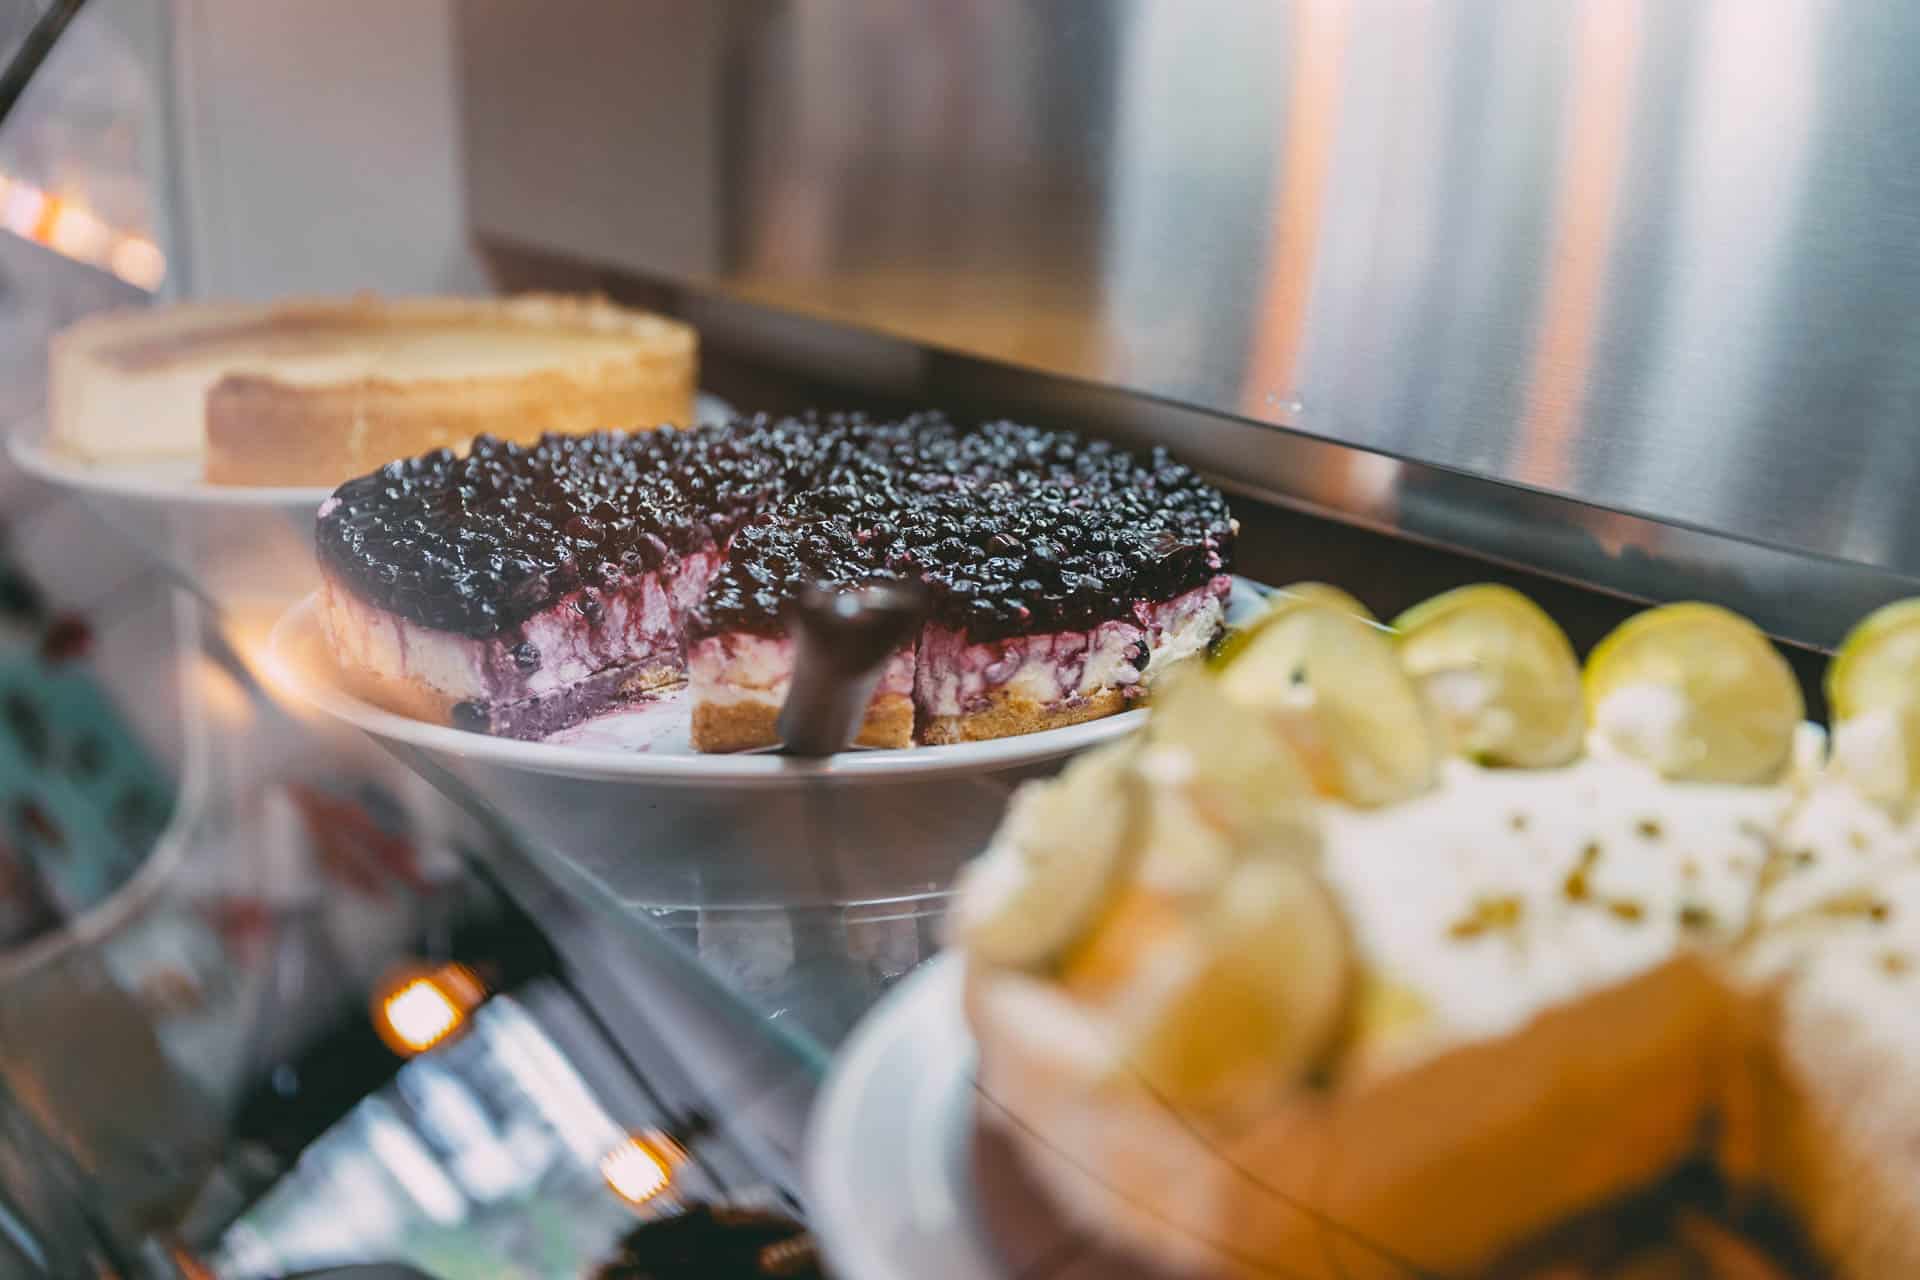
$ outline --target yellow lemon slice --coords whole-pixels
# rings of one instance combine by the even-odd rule
[[[1542,609],[1516,590],[1496,584],[1478,584],[1446,592],[1410,609],[1394,621],[1401,663],[1413,678],[1454,752],[1486,764],[1536,768],[1565,764],[1579,754],[1586,729],[1579,663],[1564,632]]]
[[[1196,666],[1179,671],[1160,692],[1135,765],[1142,789],[1144,820],[1140,877],[1174,892],[1209,892],[1248,849],[1310,857],[1318,849],[1313,790],[1289,743],[1265,713],[1229,697],[1214,673]]]
[[[1079,757],[1054,779],[1025,784],[1016,794],[989,850],[966,869],[956,897],[952,927],[955,938],[987,962],[1012,968],[1041,969],[1059,957],[1089,929],[1108,905],[1136,848],[1139,789],[1131,769],[1136,745],[1129,739]]]
[[[1825,686],[1834,722],[1833,743],[1835,764],[1865,793],[1898,813],[1905,813],[1920,790],[1920,598],[1890,604],[1870,614],[1847,635],[1826,672]]]
[[[1231,663],[1258,631],[1302,605],[1318,604],[1372,623],[1376,619],[1366,606],[1341,588],[1318,582],[1299,582],[1277,589],[1266,599],[1264,610],[1228,632],[1217,644],[1211,664],[1220,669]]]
[[[1432,786],[1441,754],[1419,695],[1403,668],[1385,630],[1326,605],[1307,602],[1266,623],[1219,676],[1228,697],[1265,713],[1291,745],[1317,790],[1365,807],[1408,799]]]
[[[1871,613],[1847,634],[1826,674],[1825,685],[1834,720],[1844,720],[1871,710],[1920,704],[1920,598],[1892,603]]]
[[[1678,603],[1639,613],[1607,636],[1590,655],[1583,678],[1588,715],[1605,741],[1674,780],[1757,784],[1777,777],[1789,760],[1795,733],[1804,715],[1804,704],[1797,682],[1783,657],[1756,627],[1730,610],[1702,603]]]
[[[1164,939],[1152,966],[1140,965],[1130,997],[1110,1005],[1119,1018],[1116,1072],[1139,1081],[1176,1106],[1211,1111],[1264,1107],[1274,1091],[1295,1085],[1336,1044],[1352,989],[1351,948],[1344,920],[1323,884],[1307,865],[1295,859],[1254,857],[1238,866],[1209,905],[1186,914],[1177,937]]]

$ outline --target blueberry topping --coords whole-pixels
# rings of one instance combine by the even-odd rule
[[[681,557],[722,546],[728,559],[690,621],[694,635],[733,629],[777,630],[783,605],[804,586],[912,576],[931,585],[935,619],[986,640],[1020,632],[1077,629],[1126,615],[1140,597],[1163,598],[1201,585],[1231,561],[1232,524],[1223,497],[1160,449],[1142,456],[1065,432],[1001,422],[963,430],[935,413],[888,422],[857,415],[759,416],[688,430],[545,437],[528,447],[480,437],[464,458],[444,450],[398,463],[342,486],[318,529],[318,553],[334,575],[370,600],[429,626],[486,636],[518,624],[576,591],[575,609],[597,623],[605,596]],[[523,672],[538,668],[538,652],[523,658],[519,647],[513,661]]]
[[[512,648],[511,656],[516,667],[522,674],[532,674],[541,667],[541,655],[539,650],[532,642],[524,641]]]
[[[484,707],[474,701],[460,701],[451,708],[451,720],[454,727],[473,732],[483,732],[487,729],[489,717]]]

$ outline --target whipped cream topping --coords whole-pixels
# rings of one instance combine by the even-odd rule
[[[1634,683],[1613,690],[1595,706],[1595,725],[1589,746],[1598,752],[1617,754],[1644,761],[1668,776],[1681,772],[1693,763],[1702,747],[1688,731],[1691,711],[1684,692],[1662,684]]]
[[[1906,795],[1912,775],[1906,740],[1899,714],[1892,709],[1880,708],[1850,718],[1838,724],[1833,733],[1833,767],[1866,795],[1887,804],[1899,803]]]
[[[1417,1027],[1403,1020],[1380,1053],[1362,1039],[1358,1058],[1369,1070],[1439,1053],[1452,1044],[1503,1035],[1549,1008],[1650,970],[1693,945],[1737,937],[1751,921],[1770,856],[1771,838],[1793,804],[1792,789],[1669,783],[1631,760],[1593,755],[1557,770],[1496,770],[1448,760],[1439,786],[1413,801],[1372,811],[1331,804],[1323,811],[1323,870],[1346,912],[1369,971],[1400,997],[1398,1008],[1419,1010]]]

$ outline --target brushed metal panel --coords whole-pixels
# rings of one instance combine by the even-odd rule
[[[711,5],[693,37],[683,7],[660,1],[601,9],[569,0],[529,23],[484,3],[461,12],[491,58],[467,82],[473,220],[484,233],[686,283],[722,318],[740,300],[1102,389],[1132,393],[1130,427],[1206,459],[1239,483],[1391,527],[1644,594],[1697,593],[1752,602],[1785,634],[1825,643],[1862,603],[1910,590],[1920,569],[1920,526],[1908,498],[1920,476],[1920,116],[1920,8],[1902,0],[1128,0],[791,1]],[[642,50],[649,67],[676,38],[705,94],[638,97],[607,50]],[[567,231],[622,166],[650,195],[612,237]],[[640,226],[705,213],[713,219],[706,251],[671,249]],[[564,161],[501,127],[529,99],[544,133],[573,132]],[[541,84],[567,67],[566,126]],[[839,329],[817,327],[812,349],[829,356]]]
[[[593,0],[464,0],[454,7],[467,187],[471,208],[514,210],[510,223],[524,228],[528,242],[564,246],[575,255],[658,274],[708,273],[721,267],[720,166],[726,153],[714,107],[726,68],[724,34],[738,13],[732,4],[646,2],[608,6]]]

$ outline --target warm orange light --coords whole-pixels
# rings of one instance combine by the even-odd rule
[[[431,971],[407,970],[383,986],[383,993],[376,1002],[374,1023],[382,1039],[393,1051],[406,1057],[426,1051],[457,1033],[471,1011],[485,998],[485,989],[474,974],[464,966],[449,963]]]
[[[107,255],[106,262],[109,270],[124,281],[144,290],[153,291],[163,282],[166,272],[166,263],[163,254],[151,240],[141,236],[129,235],[116,240]]]
[[[624,1200],[637,1207],[648,1203],[671,1187],[675,1169],[687,1158],[684,1148],[666,1133],[654,1130],[632,1136],[608,1152],[602,1159],[600,1168],[608,1187]]]
[[[46,191],[22,179],[0,173],[0,228],[41,244],[66,257],[108,271],[133,286],[151,292],[164,281],[167,261],[158,246],[148,237],[111,226],[78,199]]]

